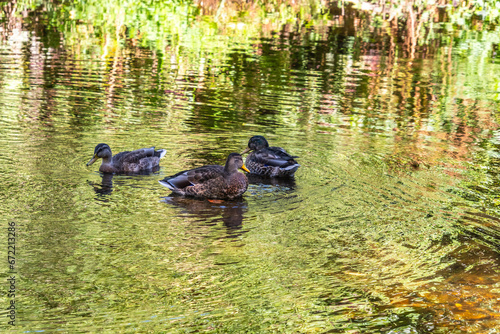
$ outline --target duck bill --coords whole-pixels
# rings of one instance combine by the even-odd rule
[[[98,158],[95,154],[90,161],[85,165],[88,166],[89,166],[93,164]]]
[[[242,155],[249,152],[251,149],[247,147],[245,150],[240,153],[240,155]]]
[[[250,173],[250,172],[244,164],[243,164],[241,168],[242,169],[247,172]]]

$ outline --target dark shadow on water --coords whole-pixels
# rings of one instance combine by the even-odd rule
[[[481,212],[476,212],[466,211],[461,220],[459,227],[463,234],[469,236],[470,239],[479,241],[479,243],[489,245],[492,249],[496,249],[497,252],[500,252],[500,218]]]
[[[250,173],[245,175],[248,177],[249,184],[260,185],[268,185],[289,188],[290,190],[294,190],[296,186],[295,178],[280,178],[264,177]]]
[[[105,173],[101,175],[102,179],[101,183],[90,181],[88,181],[89,185],[91,185],[93,188],[98,197],[97,199],[102,200],[103,197],[111,194],[113,190],[113,174]]]
[[[248,211],[248,204],[243,198],[232,200],[224,200],[210,201],[206,199],[198,199],[172,194],[163,198],[162,201],[176,207],[181,208],[181,213],[190,216],[194,216],[205,222],[209,221],[212,223],[222,221],[223,225],[230,230],[237,230],[242,228],[242,222],[244,217],[244,213]]]
[[[147,176],[152,174],[158,171],[160,167],[156,167],[151,170],[143,171],[136,173],[119,173],[115,174],[111,173],[100,173],[100,175],[102,180],[99,184],[99,182],[88,181],[88,184],[93,187],[94,190],[98,197],[96,198],[97,200],[106,201],[105,197],[113,192],[113,178],[116,177],[115,181],[115,185],[122,185],[126,184],[125,180],[128,179],[139,176]]]

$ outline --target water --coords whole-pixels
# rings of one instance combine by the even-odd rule
[[[270,13],[263,20],[243,16],[238,24],[217,14],[203,16],[190,6],[138,7],[140,26],[129,13],[111,14],[101,2],[64,11],[64,5],[34,9],[19,2],[16,15],[7,10],[2,23],[0,50],[0,162],[4,235],[0,239],[0,250],[7,256],[9,222],[16,224],[15,289],[16,325],[8,324],[8,307],[13,299],[2,293],[0,328],[21,332],[216,332],[447,333],[496,332],[500,307],[498,179],[497,84],[497,30],[458,32],[435,31],[440,42],[410,50],[382,31],[349,21],[354,16],[363,19],[362,12],[330,15],[327,20],[313,19],[309,28]],[[241,152],[252,135],[264,135],[272,145],[285,147],[302,164],[293,181],[254,178],[242,199],[218,203],[173,196],[156,181],[182,170],[208,164],[223,164],[229,152]],[[114,152],[154,146],[168,150],[159,171],[142,175],[103,175],[98,172],[99,163],[85,167],[97,143],[108,143]],[[12,276],[7,262],[0,265],[1,277]],[[2,289],[8,291],[8,282],[3,278]],[[450,45],[450,34],[460,35]]]

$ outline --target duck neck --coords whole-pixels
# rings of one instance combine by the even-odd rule
[[[237,168],[234,168],[234,166],[229,164],[230,163],[226,163],[225,168],[224,166],[224,171],[228,174],[233,174],[236,170],[237,172]]]
[[[111,157],[106,157],[108,156],[102,158],[102,163],[105,164],[111,164],[111,159],[112,161]]]
[[[102,157],[102,164],[111,164],[112,160],[112,154],[110,150],[106,150],[104,153],[106,154],[103,156]]]

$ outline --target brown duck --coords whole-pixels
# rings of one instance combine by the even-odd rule
[[[248,181],[245,175],[237,170],[240,168],[248,172],[248,170],[243,163],[243,159],[239,153],[231,153],[228,157],[225,166],[215,165],[210,165],[180,172],[172,176],[167,177],[158,182],[168,188],[173,192],[177,194],[211,199],[233,199],[241,196],[247,189],[248,185]]]
[[[286,152],[282,147],[270,147],[266,139],[262,136],[253,136],[248,143],[248,147],[240,154],[243,154],[252,151],[247,157],[245,163],[250,172],[261,176],[274,177],[293,177],[295,172],[300,166],[295,159],[298,156],[292,156]]]
[[[139,149],[138,150],[121,152],[113,156],[110,148],[107,144],[101,143],[95,147],[93,158],[86,164],[89,166],[94,163],[97,159],[102,158],[102,163],[98,171],[105,173],[119,173],[123,172],[136,173],[151,170],[159,166],[160,159],[167,153],[165,149],[155,150],[155,147]]]

